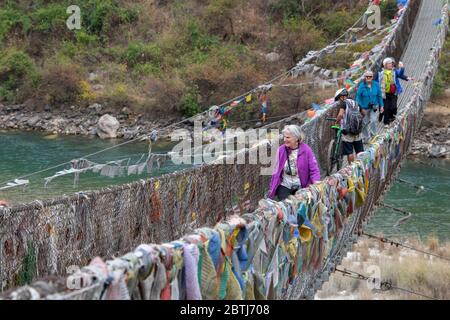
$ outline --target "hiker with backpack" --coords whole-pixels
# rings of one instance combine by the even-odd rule
[[[354,157],[353,150],[356,154],[364,151],[364,149],[361,134],[362,131],[364,114],[362,110],[353,99],[349,98],[349,92],[345,89],[339,89],[335,95],[335,100],[339,109],[339,112],[336,120],[337,124],[340,124],[343,130],[343,135],[342,139],[343,143],[343,155],[347,157],[349,164],[354,161]]]
[[[384,112],[380,114],[379,121],[381,122],[383,120],[384,125],[387,126],[395,119],[397,112],[397,103],[398,97],[403,91],[400,81],[400,79],[407,81],[415,79],[404,74],[405,69],[402,62],[399,63],[399,68],[395,68],[395,62],[393,58],[387,58],[383,60],[383,68],[378,74],[378,80],[382,94],[384,106]]]
[[[384,105],[381,90],[378,82],[373,80],[373,71],[367,70],[364,74],[364,80],[360,84],[357,91],[356,96],[356,101],[358,105],[362,108],[364,112],[363,127],[362,136],[363,134],[363,143],[367,143],[370,139],[370,138],[376,134],[377,125],[379,116],[378,115],[378,111],[383,114],[384,110]]]

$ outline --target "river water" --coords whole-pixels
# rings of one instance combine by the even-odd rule
[[[0,187],[5,186],[3,182],[54,166],[62,163],[81,158],[85,155],[107,148],[113,147],[125,141],[116,139],[102,140],[101,139],[76,136],[60,136],[21,132],[0,132]],[[159,170],[155,166],[150,173],[145,172],[140,175],[133,175],[113,178],[102,176],[98,173],[88,172],[80,174],[78,183],[74,186],[74,175],[72,174],[54,179],[44,188],[44,178],[54,175],[58,171],[71,168],[69,164],[25,178],[31,183],[26,187],[17,187],[6,190],[0,190],[0,199],[6,199],[10,204],[27,202],[37,199],[47,199],[57,195],[67,194],[69,195],[79,191],[93,190],[110,185],[115,185],[165,174],[188,166],[176,166],[170,161],[166,161]],[[144,161],[148,155],[148,142],[133,142],[88,158],[93,162],[101,164],[110,161],[130,158],[130,164],[136,164],[139,160]],[[152,153],[164,153],[172,149],[170,143],[157,142],[152,144]]]
[[[407,237],[411,236],[424,237],[435,235],[441,239],[449,239],[450,231],[450,161],[440,160],[433,160],[434,167],[408,160],[404,163],[399,177],[403,179],[441,193],[426,191],[416,194],[417,189],[404,183],[396,182],[384,199],[385,203],[412,213],[412,217],[404,224],[396,228],[392,227],[403,215],[386,208],[379,209],[372,219],[368,227],[368,232],[375,233],[382,233],[386,236],[393,237]],[[0,132],[0,188],[6,180],[12,179],[62,163],[78,158],[90,153],[119,144],[122,140],[105,140],[75,136],[47,136],[36,133],[14,132]],[[19,187],[0,191],[0,199],[4,199],[11,203],[18,203],[30,201],[37,199],[46,199],[56,195],[69,194],[83,190],[94,190],[108,185],[126,183],[134,180],[156,176],[183,168],[168,161],[159,169],[154,169],[150,174],[134,175],[117,178],[104,177],[90,172],[81,174],[78,185],[74,186],[73,175],[57,178],[51,182],[44,189],[44,178],[50,176],[63,169],[69,169],[69,165],[64,166],[29,177],[30,185],[25,188]],[[130,143],[88,159],[98,163],[127,158],[131,158],[131,163],[136,163],[148,150],[148,143]],[[152,146],[152,152],[162,153],[172,149],[170,144],[157,143]]]
[[[384,203],[411,213],[411,218],[399,227],[393,228],[397,221],[405,216],[388,208],[379,208],[372,218],[368,227],[368,231],[375,233],[381,232],[387,237],[407,237],[414,236],[420,238],[432,235],[436,236],[442,240],[450,240],[450,160],[425,159],[427,160],[420,160],[429,164],[425,164],[410,160],[407,160],[403,165],[399,175],[399,178],[412,183],[417,186],[422,186],[427,189],[417,194],[418,189],[405,183],[395,182],[388,193],[384,196]]]

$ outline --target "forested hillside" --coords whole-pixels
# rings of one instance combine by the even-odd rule
[[[33,109],[62,110],[71,106],[84,108],[95,102],[116,110],[126,107],[150,117],[191,115],[248,90],[292,66],[309,51],[323,47],[352,25],[366,8],[368,1],[330,0],[141,0],[30,1],[1,1],[0,17],[0,101],[4,105],[22,103]],[[81,30],[69,30],[66,25],[68,5],[77,4],[81,10]],[[395,8],[394,0],[383,9]]]

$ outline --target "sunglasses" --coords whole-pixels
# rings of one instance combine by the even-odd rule
[[[373,76],[367,76],[364,78],[373,78]]]

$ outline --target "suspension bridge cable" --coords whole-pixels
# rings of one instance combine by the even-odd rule
[[[80,158],[88,158],[105,152],[114,149],[118,148],[145,138],[148,138],[149,134],[147,133],[138,136],[132,139],[116,145],[102,149],[96,152],[81,156]],[[67,161],[38,171],[15,178],[10,179],[0,183],[0,185],[6,184],[6,183],[14,181],[16,179],[22,179],[30,177],[40,173],[42,173],[71,163],[71,161]],[[178,125],[194,118],[209,111],[210,110],[206,110],[196,115],[171,124],[162,128],[158,129],[158,131],[166,130],[170,128]],[[284,73],[265,83],[264,85],[268,84],[284,76],[289,73],[292,69]],[[247,92],[247,93],[232,99],[220,105],[222,106],[250,93],[254,91],[257,88]]]
[[[450,169],[445,168],[434,164],[432,162],[428,163],[420,160],[416,160],[414,161],[428,166],[429,166],[440,169],[446,171],[450,172]]]
[[[349,28],[340,36],[333,41],[330,45],[333,45],[343,37],[349,33],[351,29],[353,29],[363,18],[366,13],[367,9],[354,24]]]
[[[395,286],[394,286],[389,283],[388,282],[389,288],[390,289],[392,289],[402,291],[411,294],[419,296],[430,299],[431,300],[440,300],[438,299],[421,293],[415,292],[411,290]]]
[[[442,256],[413,247],[400,242],[395,241],[391,239],[386,238],[377,236],[363,232],[362,234],[370,238],[378,240],[381,242],[385,243],[389,243],[392,247],[394,244],[397,248],[399,246],[428,255],[433,256],[450,262],[450,258],[449,258]]]
[[[132,139],[116,145],[106,148],[100,150],[96,152],[90,154],[84,155],[79,158],[88,158],[123,146],[137,141],[145,139],[149,137],[149,132],[138,136]],[[15,178],[10,179],[0,183],[2,185],[7,183],[12,182],[16,179],[21,179],[28,178],[35,175],[39,174],[71,163],[71,161],[67,161],[38,171]],[[166,130],[173,127],[206,113],[210,110],[206,110],[193,116],[179,121],[158,129],[158,131]],[[277,80],[283,77],[287,77],[296,66],[289,69],[285,72],[264,83],[262,86],[268,85]],[[259,86],[252,89],[217,106],[220,107],[226,105],[255,91]],[[330,44],[332,45],[346,34],[363,18],[364,13],[352,27],[351,27],[338,38]]]
[[[392,285],[391,281],[381,281],[381,285],[380,287],[382,291],[387,291],[392,289],[402,291],[410,294],[419,296],[433,300],[439,300],[439,299],[408,289],[403,288]],[[336,267],[335,270],[336,271],[340,273],[344,276],[358,280],[362,280],[366,281],[369,280],[375,282],[377,278],[373,277],[369,277],[360,273],[355,271],[349,270],[345,268],[343,270]]]
[[[294,113],[284,115],[269,117],[266,118],[266,120],[275,119],[285,118],[288,117],[293,116],[298,114],[298,112]],[[260,119],[254,119],[250,120],[245,120],[237,121],[233,121],[233,124],[244,123],[255,122],[259,122],[262,120]]]
[[[379,205],[386,208],[393,210],[395,212],[402,213],[402,214],[407,216],[412,215],[411,212],[398,208],[395,207],[385,203],[380,203]],[[428,218],[419,216],[418,215],[414,215],[414,218],[417,218],[423,221],[430,222],[440,226],[447,225],[449,225],[449,223],[441,222]]]
[[[408,184],[409,185],[419,190],[419,191],[424,190],[436,193],[437,194],[450,197],[450,194],[438,191],[435,190],[430,188],[426,188],[423,186],[417,185],[409,181],[399,178],[396,179],[396,180],[402,183]]]

